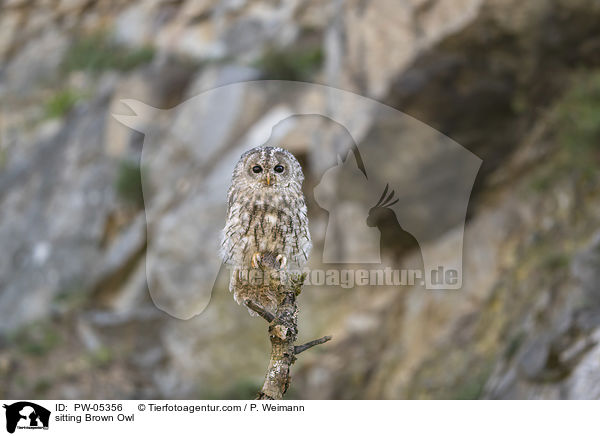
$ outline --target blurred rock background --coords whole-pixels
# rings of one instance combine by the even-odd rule
[[[302,80],[329,85],[379,100],[438,129],[484,159],[470,203],[464,243],[464,285],[461,291],[425,291],[421,289],[328,289],[301,294],[301,340],[332,333],[335,341],[303,354],[294,367],[290,398],[600,398],[600,190],[598,170],[600,153],[600,3],[594,0],[518,1],[513,0],[295,1],[197,0],[101,1],[79,0],[0,0],[0,397],[11,398],[252,398],[263,378],[269,347],[264,324],[235,304],[223,284],[203,314],[189,321],[176,320],[157,309],[149,298],[144,260],[147,236],[140,177],[143,136],[116,122],[109,114],[128,112],[119,99],[137,99],[159,108],[170,108],[199,92],[221,84],[254,79]],[[373,142],[398,134],[393,122],[366,120],[364,140]],[[248,129],[260,118],[260,96],[243,109],[247,116],[234,127]],[[431,242],[436,250],[454,257],[452,227]],[[304,161],[310,187],[317,160],[300,143],[295,150]],[[448,214],[452,216],[452,199],[446,199]]]

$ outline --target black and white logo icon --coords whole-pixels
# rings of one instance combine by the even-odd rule
[[[2,405],[6,410],[6,430],[10,433],[14,433],[16,429],[48,429],[50,416],[51,412],[43,407],[31,402],[22,401],[7,405]]]

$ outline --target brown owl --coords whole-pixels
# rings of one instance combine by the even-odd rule
[[[286,271],[302,267],[308,259],[311,248],[311,240],[309,232],[306,203],[302,190],[303,174],[301,166],[295,157],[285,149],[277,147],[257,147],[244,153],[234,168],[231,185],[228,192],[228,206],[226,223],[222,233],[221,254],[224,262],[232,267],[230,283],[230,289],[234,294],[235,300],[240,304],[249,299],[269,310],[274,310],[277,306],[276,296],[265,287],[251,284],[243,273],[255,269],[268,272],[272,270]]]

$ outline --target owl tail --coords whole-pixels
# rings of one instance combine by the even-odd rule
[[[248,270],[242,270],[238,268],[234,268],[231,273],[229,289],[233,294],[235,301],[240,305],[245,305],[245,301],[250,300],[264,308],[270,312],[275,312],[277,308],[277,298],[269,286],[258,285],[250,282],[247,275]],[[250,309],[248,309],[251,316],[257,316],[257,313]]]

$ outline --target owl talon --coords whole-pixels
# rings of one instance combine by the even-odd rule
[[[276,258],[276,260],[279,264],[280,269],[284,269],[287,265],[287,257],[281,254],[279,254]]]
[[[259,252],[256,252],[252,255],[251,264],[253,268],[258,268],[261,262],[261,256]]]

